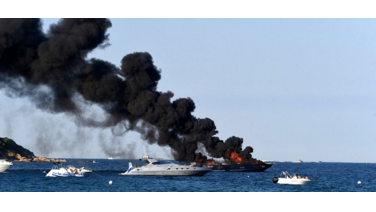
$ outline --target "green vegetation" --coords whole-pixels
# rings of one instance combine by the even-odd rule
[[[26,149],[19,145],[11,139],[7,138],[8,137],[2,138],[0,136],[0,157],[5,157],[14,158],[16,154],[18,154],[22,156],[27,158],[31,158],[35,157],[34,153]]]

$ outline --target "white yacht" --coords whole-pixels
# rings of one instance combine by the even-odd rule
[[[280,178],[274,177],[273,180],[274,183],[282,184],[299,185],[303,185],[310,184],[311,182],[311,180],[307,178],[309,177],[307,175],[305,178],[301,178],[300,175],[296,175],[295,173],[292,177],[287,171],[283,171],[281,172],[281,176]]]
[[[139,160],[146,161],[146,164],[140,167],[136,166],[133,166],[131,162],[129,162],[129,167],[127,171],[118,175],[140,175],[161,176],[202,176],[213,170],[209,168],[197,167],[194,163],[190,165],[181,165],[174,163],[170,161],[153,159],[148,156],[144,156]]]
[[[6,171],[9,167],[13,165],[13,163],[4,159],[0,159],[0,173]]]
[[[55,162],[52,168],[46,175],[46,177],[84,177],[85,175],[85,174],[93,172],[91,171],[93,170],[84,167],[78,168],[75,167],[70,165],[63,167],[62,164],[55,164]]]

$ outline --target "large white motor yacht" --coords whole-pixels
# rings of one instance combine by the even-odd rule
[[[46,175],[46,177],[84,177],[86,173],[90,173],[93,171],[90,169],[88,169],[84,167],[78,168],[75,167],[70,165],[63,167],[62,164],[55,164],[55,162],[52,168]]]
[[[7,161],[4,159],[0,159],[0,173],[5,171],[6,170],[11,166],[13,165],[13,163],[9,161]]]
[[[140,175],[161,176],[202,176],[213,170],[209,168],[199,167],[194,164],[188,165],[182,165],[174,163],[170,161],[153,159],[148,156],[144,156],[139,160],[146,161],[146,164],[140,167],[136,166],[133,166],[131,162],[129,162],[129,167],[127,171],[118,175]]]

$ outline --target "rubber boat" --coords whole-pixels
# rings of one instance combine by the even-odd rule
[[[158,176],[202,176],[213,170],[209,168],[197,167],[194,162],[190,165],[182,165],[174,163],[170,161],[162,160],[151,158],[146,155],[139,160],[146,161],[146,164],[140,167],[137,166],[133,166],[131,162],[129,162],[129,167],[127,171],[118,175],[137,175]]]
[[[93,171],[89,169],[84,167],[78,168],[75,167],[70,165],[63,167],[62,164],[55,164],[55,162],[52,168],[46,175],[46,177],[83,177],[87,174],[92,172]]]
[[[13,163],[4,159],[0,159],[0,173],[6,171],[9,167],[13,165]]]
[[[298,175],[295,174],[291,176],[287,171],[283,171],[281,172],[281,176],[280,178],[274,177],[273,180],[274,183],[282,184],[299,185],[303,185],[311,183],[311,180],[307,178],[298,178]]]

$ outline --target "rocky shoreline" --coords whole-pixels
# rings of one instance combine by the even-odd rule
[[[8,157],[13,158],[15,162],[66,162],[66,160],[64,159],[51,159],[44,157],[36,157],[28,158],[24,157],[19,154],[14,153],[12,152],[8,152]]]
[[[66,160],[64,159],[51,159],[44,157],[39,157],[34,155],[34,153],[27,149],[19,145],[11,139],[7,138],[8,137],[2,138],[0,136],[0,157],[4,157],[13,161],[18,162],[66,162]]]
[[[0,139],[0,158],[4,158],[15,162],[44,162],[59,163],[57,162],[63,163],[67,162],[66,159],[60,159],[50,158],[39,156],[39,157],[34,155],[34,153],[27,149],[19,145],[14,141],[13,140],[6,137],[2,138],[1,136]],[[75,161],[68,161],[71,163],[95,163],[95,161],[88,161],[79,160]]]

